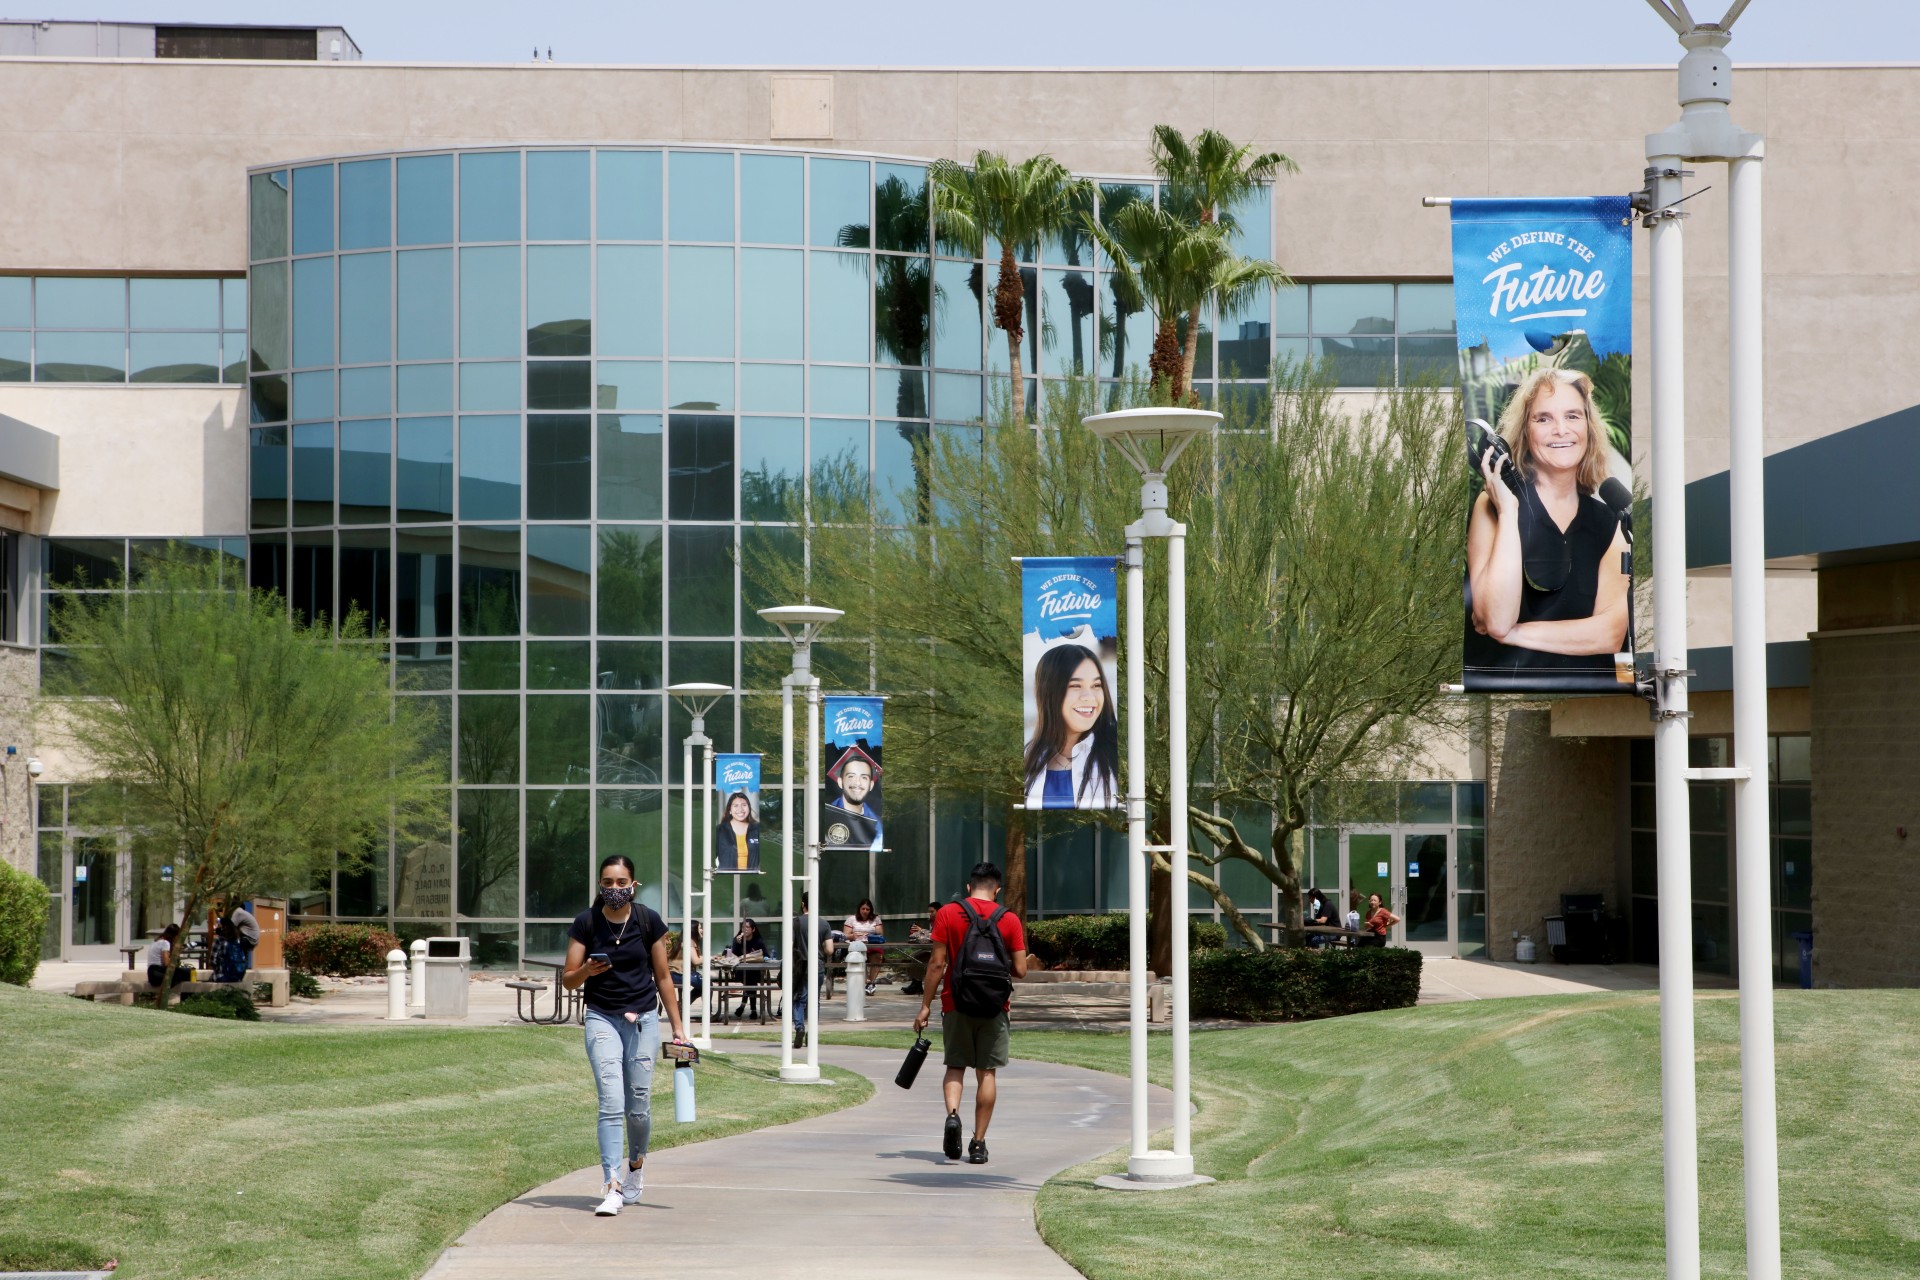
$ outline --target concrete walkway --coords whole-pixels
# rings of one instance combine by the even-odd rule
[[[1074,1277],[1079,1274],[1043,1244],[1033,1224],[1033,1197],[1047,1177],[1128,1141],[1127,1080],[1098,1072],[1017,1060],[1000,1072],[1001,1090],[989,1140],[992,1161],[984,1166],[950,1163],[941,1155],[938,1047],[911,1092],[893,1085],[900,1052],[828,1045],[821,1048],[821,1061],[865,1074],[877,1087],[868,1103],[805,1121],[662,1151],[649,1158],[644,1199],[610,1220],[592,1216],[600,1194],[598,1165],[553,1181],[497,1209],[461,1237],[426,1274],[428,1280],[571,1280],[646,1276],[846,1280],[851,1275],[964,1273],[974,1280]],[[1155,1089],[1151,1116],[1156,1129],[1171,1124],[1171,1095]],[[582,1145],[590,1141],[590,1095],[582,1080]],[[656,1099],[656,1124],[672,1126],[670,1094]],[[777,1044],[752,1044],[741,1048],[778,1054]],[[962,1111],[970,1132],[971,1085]]]

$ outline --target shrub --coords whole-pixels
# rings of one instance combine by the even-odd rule
[[[49,900],[47,887],[37,878],[0,861],[0,982],[23,986],[30,984],[39,962]]]
[[[1260,1021],[1294,1021],[1413,1006],[1419,995],[1421,956],[1416,952],[1399,948],[1313,949],[1276,948],[1261,952],[1221,950],[1195,954],[1189,974],[1193,1010],[1197,1015]]]
[[[290,968],[310,974],[324,974],[345,977],[385,974],[387,952],[402,948],[399,938],[388,931],[367,925],[320,924],[290,931],[285,940],[285,954]]]
[[[298,970],[289,970],[289,996],[294,997],[317,999],[324,995],[324,990],[316,979],[309,973]]]
[[[249,994],[236,988],[228,988],[206,993],[196,994],[183,998],[177,1007],[178,1012],[194,1016],[257,1022],[261,1020],[253,999]]]
[[[1129,917],[1126,912],[1049,918],[1030,922],[1026,930],[1029,954],[1047,967],[1080,970],[1120,970],[1129,967]],[[1227,936],[1224,926],[1212,921],[1196,920],[1190,923],[1190,951],[1196,952],[1226,948]]]

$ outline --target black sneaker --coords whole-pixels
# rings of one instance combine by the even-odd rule
[[[922,985],[919,981],[915,981],[908,984],[902,988],[902,994],[912,995],[917,994],[923,994],[924,989]]]
[[[961,1139],[961,1123],[957,1112],[950,1112],[945,1121],[943,1136],[943,1152],[946,1158],[953,1161],[958,1161],[962,1158]]]
[[[970,1141],[968,1147],[967,1162],[976,1165],[983,1165],[988,1163],[988,1151],[984,1140],[976,1138]]]

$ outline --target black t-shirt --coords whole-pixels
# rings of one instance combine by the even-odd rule
[[[1597,495],[1583,494],[1566,531],[1560,530],[1536,503],[1523,501],[1519,515],[1524,554],[1538,554],[1548,558],[1564,544],[1569,556],[1569,571],[1563,584],[1556,591],[1542,591],[1523,578],[1518,622],[1589,619],[1595,612],[1601,565],[1614,540],[1620,524],[1618,515]],[[1605,672],[1610,680],[1614,665],[1614,654],[1564,655],[1502,644],[1474,630],[1469,606],[1465,636],[1465,665],[1470,671]]]
[[[636,902],[624,927],[609,922],[598,906],[578,915],[567,932],[570,939],[583,943],[589,956],[604,951],[612,967],[608,971],[588,978],[584,986],[587,1007],[612,1016],[631,1011],[642,1014],[657,1011],[658,995],[651,957],[651,947],[669,931],[660,914]]]

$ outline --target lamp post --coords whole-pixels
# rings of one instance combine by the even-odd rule
[[[819,910],[818,882],[818,751],[820,705],[819,680],[810,672],[811,644],[825,627],[843,616],[843,611],[819,606],[793,605],[758,610],[759,616],[775,625],[793,645],[793,669],[782,681],[781,874],[782,945],[787,951],[780,968],[782,1018],[792,1007],[794,966],[798,953],[793,935],[792,887],[794,882],[791,835],[794,738],[793,689],[805,686],[807,711],[805,788],[803,794],[804,882],[811,911]],[[818,1036],[808,1034],[805,1063],[793,1062],[793,1037],[782,1026],[780,1079],[785,1082],[808,1083],[819,1081]],[[807,1022],[809,1028],[818,1022],[818,999],[809,991]],[[814,960],[810,956],[807,972],[812,975]]]
[[[1646,139],[1646,189],[1636,202],[1651,233],[1652,465],[1655,554],[1655,743],[1664,1171],[1668,1280],[1692,1280],[1700,1274],[1696,1101],[1695,1094],[1688,783],[1695,780],[1731,781],[1734,793],[1736,912],[1747,1275],[1753,1280],[1776,1280],[1781,1275],[1773,1005],[1763,489],[1763,362],[1761,232],[1764,137],[1740,128],[1730,117],[1733,65],[1726,53],[1732,27],[1749,0],[1733,0],[1719,22],[1697,22],[1683,0],[1648,0],[1686,50],[1678,66],[1679,121]],[[1686,551],[1683,220],[1688,163],[1726,163],[1728,171],[1728,261],[1730,572],[1732,590],[1733,764],[1723,769],[1688,765],[1688,647],[1684,561]]]
[[[732,692],[729,686],[692,681],[668,686],[666,691],[691,716],[690,732],[683,742],[683,901],[681,963],[682,973],[681,994],[683,1002],[692,999],[692,940],[693,900],[692,875],[693,841],[692,823],[694,775],[693,758],[695,746],[702,748],[701,789],[701,820],[704,833],[700,897],[703,941],[711,935],[712,832],[712,771],[714,755],[712,740],[705,733],[705,714],[723,697]],[[703,998],[700,1030],[693,1043],[702,1050],[711,1048],[709,1000]],[[710,982],[707,953],[703,944],[701,963],[702,990]]]
[[[1213,411],[1172,408],[1141,408],[1090,416],[1083,421],[1092,433],[1118,447],[1141,474],[1141,518],[1126,528],[1126,663],[1130,949],[1129,976],[1131,1108],[1131,1143],[1125,1185],[1187,1185],[1212,1180],[1195,1176],[1191,1150],[1187,876],[1188,780],[1186,708],[1185,527],[1168,516],[1166,473],[1190,443],[1215,431],[1223,416]],[[1153,852],[1165,852],[1171,867],[1172,1066],[1174,1099],[1173,1150],[1149,1150],[1147,1054],[1147,860]],[[1144,539],[1167,538],[1169,553],[1168,608],[1169,834],[1166,846],[1147,844],[1145,708]]]

